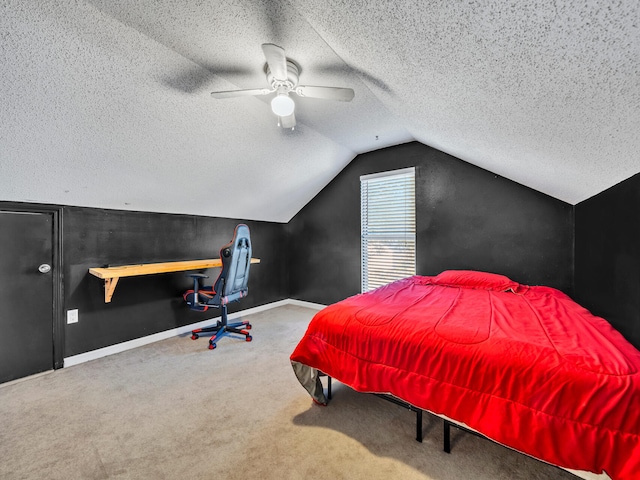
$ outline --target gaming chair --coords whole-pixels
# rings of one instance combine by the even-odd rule
[[[209,341],[209,349],[215,349],[217,340],[229,334],[244,335],[247,342],[252,341],[252,336],[248,333],[252,326],[248,321],[242,321],[229,324],[227,320],[227,303],[237,301],[249,294],[247,286],[252,252],[249,227],[240,223],[235,229],[233,239],[221,248],[220,255],[222,266],[220,273],[213,285],[209,287],[200,287],[200,279],[209,277],[202,274],[193,274],[187,275],[194,279],[194,287],[183,294],[184,300],[192,310],[201,312],[206,311],[211,307],[221,308],[221,319],[213,326],[196,329],[192,331],[192,340],[198,339],[200,333],[214,332]]]

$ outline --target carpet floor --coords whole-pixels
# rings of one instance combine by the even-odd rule
[[[221,339],[216,350],[208,351],[206,338],[193,341],[186,337],[177,337],[0,387],[0,478],[5,480],[24,479],[96,480],[103,479],[254,479],[269,480],[325,478],[338,479],[469,480],[576,480],[575,476],[481,438],[452,429],[452,454],[442,452],[442,421],[430,415],[423,415],[424,442],[415,442],[415,414],[372,395],[358,393],[334,380],[333,399],[327,408],[315,406],[304,389],[297,383],[288,358],[316,310],[289,305],[244,317],[253,323],[253,342],[230,338]]]

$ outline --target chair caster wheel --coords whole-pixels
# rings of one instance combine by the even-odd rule
[[[252,337],[251,335],[247,335],[246,338],[246,342],[250,342],[252,341]]]
[[[199,337],[200,336],[194,333],[191,335],[191,339],[194,340],[198,339]]]
[[[216,344],[214,343],[210,343],[208,348],[211,350],[215,349],[216,348]]]
[[[252,325],[250,324],[246,324],[245,327],[245,329],[249,330],[252,329]]]

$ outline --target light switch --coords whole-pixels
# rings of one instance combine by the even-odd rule
[[[78,309],[74,309],[72,310],[68,310],[67,313],[67,324],[77,323],[79,319],[78,313]]]

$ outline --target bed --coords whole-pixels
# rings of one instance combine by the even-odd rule
[[[435,276],[413,276],[328,306],[315,315],[291,356],[292,367],[300,381],[317,403],[327,403],[318,374],[322,372],[360,392],[388,394],[416,407],[453,420],[505,446],[566,469],[606,474],[614,480],[640,479],[640,353],[603,319],[591,314],[560,291],[550,287],[522,285],[504,276],[485,272],[450,270]]]

